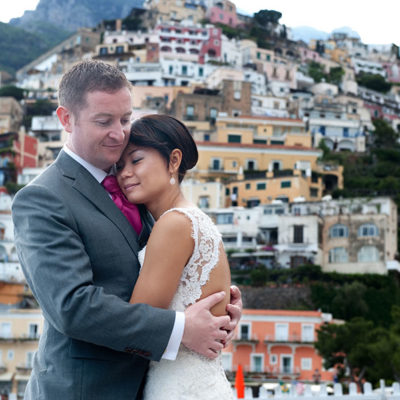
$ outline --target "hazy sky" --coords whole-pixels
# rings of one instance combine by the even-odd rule
[[[377,1],[369,0],[359,1],[349,0],[233,0],[239,10],[251,14],[262,9],[279,10],[283,15],[280,21],[289,27],[308,26],[330,33],[333,29],[347,26],[358,32],[363,42],[367,44],[386,44],[395,43],[400,46],[400,25],[399,21],[400,11],[400,0],[381,0]],[[10,18],[22,16],[24,10],[34,10],[40,0],[0,0],[0,22],[8,22]]]

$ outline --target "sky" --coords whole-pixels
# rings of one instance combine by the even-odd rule
[[[400,46],[400,25],[398,21],[400,13],[400,0],[381,0],[377,1],[369,0],[360,1],[350,0],[233,0],[240,12],[252,15],[261,9],[275,10],[282,13],[281,23],[289,27],[309,26],[328,33],[337,28],[349,27],[360,35],[362,42],[366,44],[387,44],[394,43]],[[12,18],[23,16],[24,10],[34,10],[40,0],[14,0],[10,1],[0,0],[0,22],[8,22]]]

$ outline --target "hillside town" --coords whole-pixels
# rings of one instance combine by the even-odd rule
[[[103,21],[94,27],[82,27],[67,39],[17,71],[15,78],[0,70],[0,88],[12,85],[23,90],[24,96],[19,100],[11,96],[0,96],[0,399],[22,399],[44,322],[42,314],[26,284],[13,241],[12,199],[17,190],[30,182],[55,160],[62,148],[67,136],[55,113],[58,87],[62,75],[80,60],[97,59],[117,66],[132,84],[135,118],[152,113],[170,114],[185,123],[197,144],[200,159],[181,184],[185,196],[208,214],[219,228],[229,259],[233,278],[256,268],[292,270],[305,265],[319,265],[323,273],[388,275],[392,271],[400,271],[398,259],[398,209],[394,198],[380,194],[347,198],[334,195],[344,188],[343,166],[323,158],[324,153],[368,154],[375,128],[373,120],[382,119],[396,132],[400,132],[400,52],[397,46],[371,46],[346,33],[336,32],[328,40],[292,41],[290,28],[279,23],[279,13],[263,9],[252,17],[238,13],[234,2],[227,0],[146,0],[141,8],[133,8],[127,18]],[[314,346],[320,325],[345,322],[325,310],[286,310],[245,308],[234,341],[223,351],[223,365],[233,384],[239,364],[249,382],[275,382],[334,383],[336,368],[325,368],[323,358]],[[371,76],[392,86],[387,92],[361,83]],[[49,106],[44,113],[27,114],[38,104]],[[243,34],[249,26],[253,28],[252,38]]]

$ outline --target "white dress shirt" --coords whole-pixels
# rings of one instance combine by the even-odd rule
[[[185,318],[184,312],[178,312],[177,310],[174,325],[168,344],[163,354],[162,358],[170,360],[175,360],[179,349],[180,344],[182,340],[184,330]],[[105,171],[94,166],[86,161],[75,153],[64,144],[63,150],[72,158],[81,165],[100,183],[102,182],[104,178],[108,175]]]

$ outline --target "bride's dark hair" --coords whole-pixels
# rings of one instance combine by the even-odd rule
[[[186,171],[194,167],[198,160],[198,154],[197,147],[190,133],[184,124],[171,116],[162,114],[146,115],[134,121],[131,126],[130,133],[129,142],[137,146],[156,149],[162,156],[168,164],[170,160],[170,154],[175,149],[181,150],[182,154],[182,160],[179,168],[178,175],[179,182],[182,181]]]

